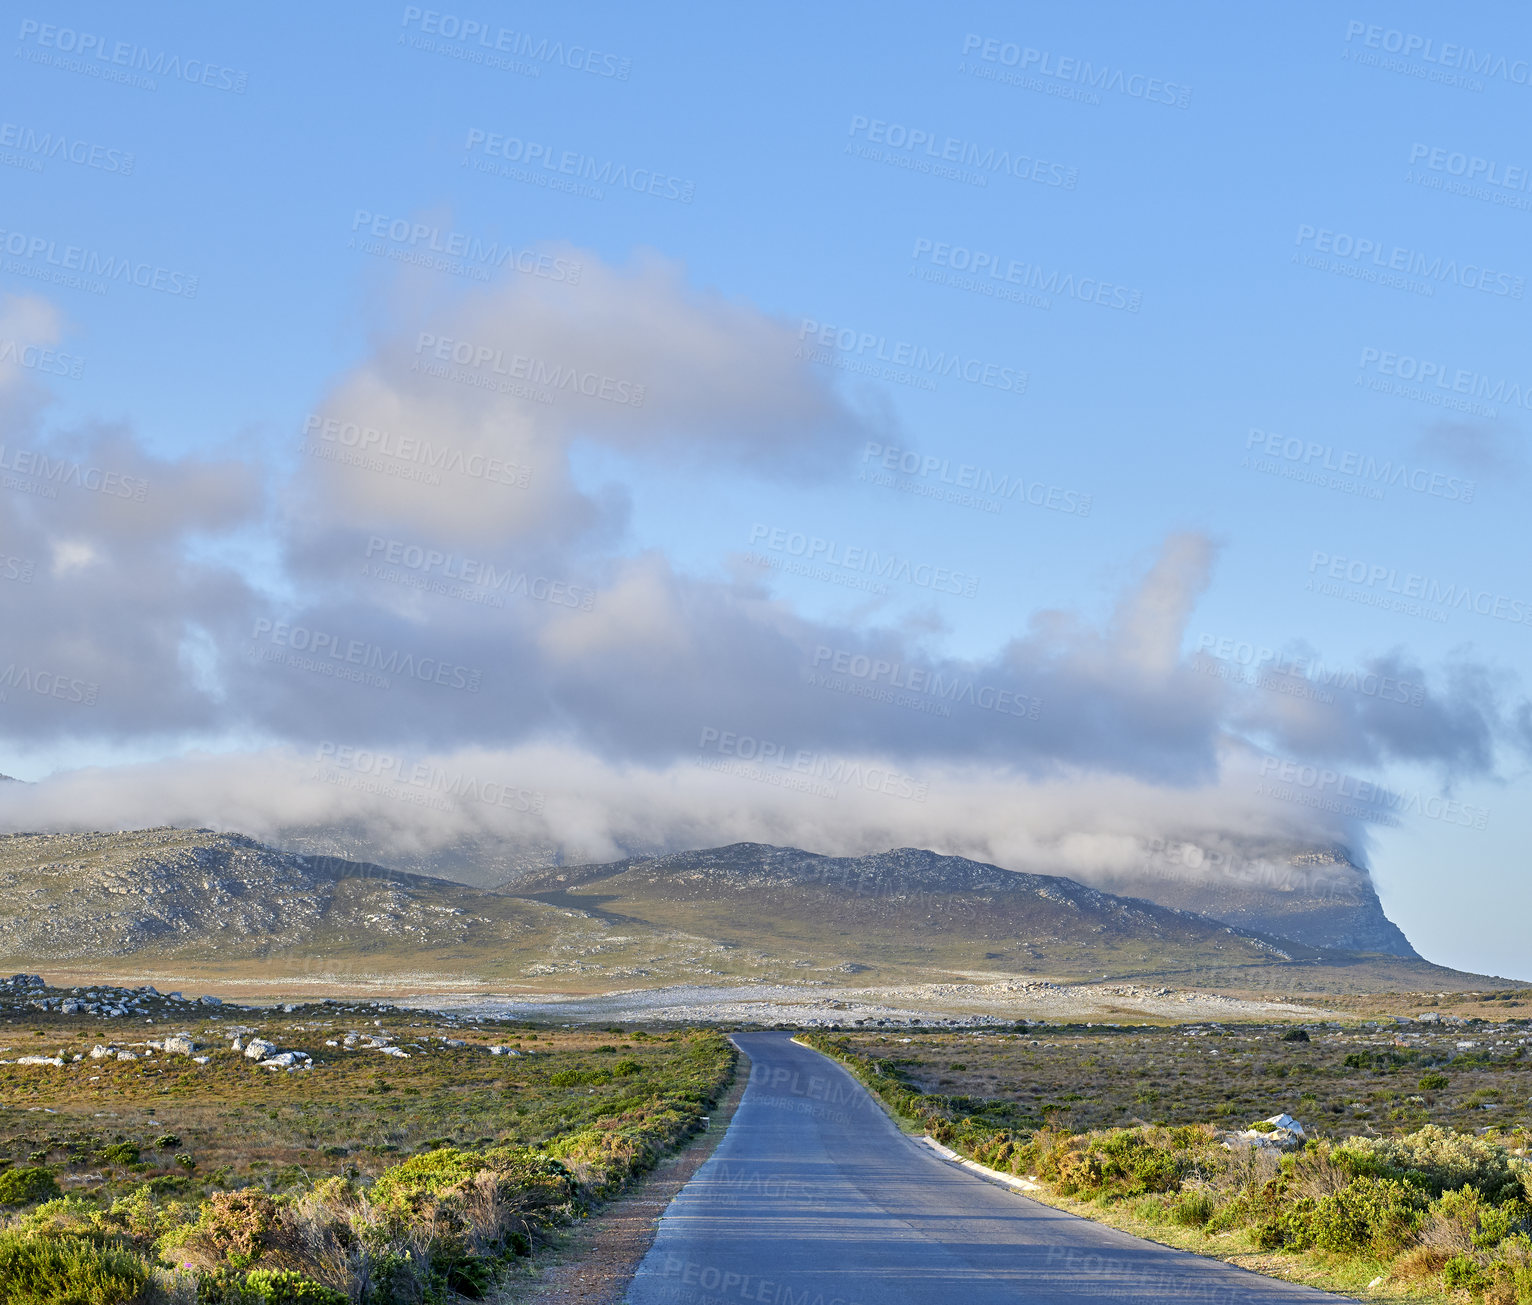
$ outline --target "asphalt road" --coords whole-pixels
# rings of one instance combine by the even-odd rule
[[[898,1131],[864,1089],[837,1064],[777,1033],[739,1034],[735,1040],[752,1060],[749,1084],[724,1140],[663,1215],[653,1247],[643,1261],[625,1299],[635,1305],[987,1305],[994,1301],[1081,1305],[1154,1302],[1158,1305],[1282,1305],[1343,1300],[1160,1246],[1058,1211],[955,1167]]]

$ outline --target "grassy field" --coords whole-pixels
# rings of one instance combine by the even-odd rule
[[[223,1007],[175,1007],[157,997],[141,997],[133,1016],[113,1018],[30,1009],[11,1001],[0,1017],[0,1110],[0,1198],[11,1227],[0,1235],[0,1279],[10,1291],[27,1275],[107,1274],[78,1297],[81,1301],[364,1301],[376,1305],[481,1293],[506,1265],[531,1252],[545,1230],[608,1194],[697,1130],[730,1081],[735,1053],[716,1032],[571,1029],[445,1019],[367,1004],[311,1004],[282,1013]],[[232,1048],[231,1033],[308,1056],[308,1068],[265,1067]],[[188,1033],[206,1062],[146,1044]],[[95,1267],[39,1261],[60,1248],[85,1255]],[[299,1278],[342,1294],[303,1296]],[[15,1063],[22,1055],[61,1059],[63,1064]],[[269,1273],[286,1285],[262,1296]]]
[[[844,1061],[898,1117],[982,1164],[1039,1181],[1051,1203],[1128,1231],[1297,1281],[1374,1300],[1484,1301],[1489,1305],[1532,1303],[1532,1172],[1527,1159],[1532,1112],[1532,1024],[1520,1019],[1466,1020],[1452,1024],[1247,1025],[1170,1027],[1038,1026],[1007,1033],[895,1031],[806,1034],[803,1040]],[[1302,1122],[1304,1138],[1287,1135],[1283,1147],[1250,1145],[1251,1124],[1266,1142],[1285,1136],[1262,1122],[1284,1112]]]
[[[1532,1024],[1504,1020],[1455,1024],[1388,1026],[1309,1024],[1138,1027],[1038,1026],[1022,1033],[855,1032],[844,1037],[847,1046],[918,1091],[964,1102],[1005,1103],[1004,1119],[1022,1128],[1067,1127],[1075,1131],[1136,1125],[1214,1122],[1230,1128],[1287,1111],[1318,1137],[1367,1132],[1397,1136],[1432,1122],[1468,1132],[1491,1125],[1511,1132],[1532,1124]],[[1288,1040],[1297,1029],[1307,1040]]]

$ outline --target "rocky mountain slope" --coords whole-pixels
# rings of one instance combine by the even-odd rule
[[[458,884],[397,873],[372,865],[281,852],[244,837],[205,830],[155,829],[142,831],[64,835],[0,835],[0,953],[38,963],[101,960],[145,953],[231,958],[265,956],[295,949],[326,951],[349,947],[362,951],[382,945],[502,944],[548,914],[532,905],[482,894]]]
[[[1185,840],[1143,839],[1137,864],[1126,868],[1073,870],[1062,873],[1112,895],[1143,899],[1165,907],[1207,915],[1226,924],[1313,947],[1382,953],[1407,958],[1418,955],[1398,927],[1386,916],[1367,871],[1345,847],[1321,848],[1248,837],[1232,847],[1226,835],[1213,839],[1191,834]],[[295,828],[282,831],[273,841],[292,850],[364,861],[380,860],[400,870],[484,887],[534,881],[562,860],[558,846],[515,842],[484,836],[406,855],[362,827],[350,828]],[[662,858],[672,849],[633,846],[624,853],[629,860]],[[1039,867],[1011,864],[1009,870],[1038,872]]]
[[[1263,937],[1195,914],[1103,892],[1064,878],[1020,873],[910,847],[858,858],[837,858],[769,845],[745,843],[648,859],[553,869],[520,875],[504,891],[561,906],[575,906],[622,920],[652,921],[662,917],[691,931],[744,944],[766,931],[820,957],[843,953],[855,965],[864,954],[951,966],[1089,974],[1142,972],[1169,967],[1323,959],[1318,949]]]
[[[0,837],[0,968],[169,977],[301,978],[303,984],[340,981],[489,984],[568,992],[690,983],[990,983],[1030,977],[1068,983],[1128,980],[1260,993],[1478,987],[1482,980],[1406,958],[1318,948],[1052,876],[1017,873],[975,861],[910,848],[847,859],[754,843],[597,865],[525,871],[498,892],[391,870],[369,863],[280,851],[239,835],[202,830],[156,829],[131,832]]]

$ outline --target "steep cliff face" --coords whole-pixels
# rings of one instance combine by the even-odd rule
[[[1109,891],[1203,914],[1241,928],[1288,938],[1311,946],[1413,958],[1418,955],[1398,926],[1386,916],[1367,870],[1355,862],[1346,848],[1296,848],[1265,844],[1233,851],[1205,848],[1194,841],[1151,844],[1144,864],[1132,870],[1088,877],[1090,882]]]

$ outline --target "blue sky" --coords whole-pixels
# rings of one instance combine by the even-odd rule
[[[513,322],[533,340],[559,286],[502,268],[490,281],[402,265],[396,255],[458,237],[576,260],[642,321],[646,294],[674,298],[652,328],[685,354],[691,314],[726,316],[739,342],[699,368],[730,397],[654,415],[639,434],[574,417],[514,439],[556,444],[561,492],[593,523],[582,533],[477,518],[462,534],[392,500],[345,516],[346,529],[565,570],[629,614],[663,590],[687,627],[686,661],[712,640],[711,601],[809,640],[887,637],[921,656],[979,668],[1070,665],[1077,698],[1057,692],[1054,743],[1013,757],[986,745],[987,776],[1184,786],[1227,776],[1229,742],[1488,811],[1483,829],[1415,816],[1360,831],[1387,909],[1432,959],[1532,978],[1507,906],[1525,902],[1528,624],[1456,608],[1439,621],[1371,605],[1390,581],[1314,591],[1331,566],[1426,576],[1509,612],[1532,609],[1525,532],[1526,331],[1532,153],[1519,129],[1532,87],[1532,22],[1511,6],[1178,10],[1099,6],[1022,14],[1008,6],[781,8],[757,15],[584,6],[276,8],[259,14],[75,4],[14,15],[4,105],[4,293],[46,303],[53,347],[83,361],[76,376],[11,366],[11,446],[114,448],[162,493],[199,493],[195,465],[228,477],[226,519],[186,519],[146,557],[165,605],[133,647],[186,697],[167,712],[41,710],[0,718],[13,772],[31,779],[92,764],[293,747],[339,737],[404,747],[514,749],[554,738],[603,762],[662,765],[689,746],[610,703],[679,692],[661,658],[617,658],[572,684],[567,661],[595,638],[517,629],[520,698],[496,733],[468,715],[362,711],[307,729],[320,693],[300,674],[267,704],[232,679],[224,630],[289,609],[355,629],[379,597],[338,591],[329,563],[352,547],[316,526],[340,492],[302,451],[305,419],[367,407],[425,333],[469,339],[467,323]],[[1081,680],[1091,644],[1059,629],[1101,628],[1181,535],[1203,541],[1173,608],[1183,657],[1246,643],[1352,670],[1390,658],[1440,706],[1363,723],[1341,713],[1273,724],[1283,693],[1258,686],[1155,768],[1152,715],[1177,734],[1173,693],[1115,705],[1114,744],[1074,751],[1095,713]],[[48,646],[46,591],[66,602],[61,543],[105,530],[99,499],[64,489],[84,506],[50,525],[40,495],[0,494],[0,510],[58,585],[9,585],[11,661],[64,667],[112,643],[106,618]],[[883,551],[976,579],[974,597],[903,583],[880,598],[741,561],[763,528]],[[37,278],[48,248],[75,246],[198,282],[194,297],[113,282],[102,294]],[[941,477],[887,471],[888,449],[1039,487],[992,510],[932,499]],[[612,175],[658,177],[655,195],[608,183],[585,195],[479,169],[522,158],[529,146]],[[963,765],[904,721],[851,721],[808,744]],[[455,606],[378,616],[483,652],[506,633]],[[1018,380],[987,384],[929,372],[909,384],[836,366],[903,351]],[[1353,469],[1334,488],[1278,475],[1369,460],[1408,472],[1378,497]],[[775,700],[747,661],[705,655],[724,701]],[[758,329],[814,349],[838,330],[875,343],[754,364]],[[438,433],[465,419],[488,441],[498,417],[451,403]],[[96,670],[103,704],[154,697]],[[112,82],[100,50],[162,70]],[[1407,388],[1419,359],[1450,382]],[[1019,662],[1004,650],[1031,629],[1037,646]],[[651,590],[634,581],[648,558],[664,571]],[[394,222],[437,236],[372,237]],[[549,654],[533,668],[520,661],[528,639]]]

